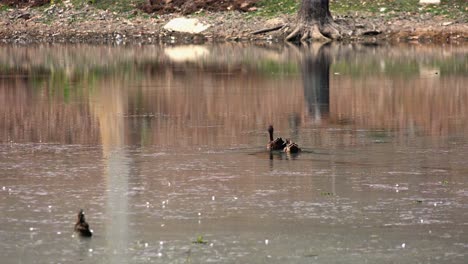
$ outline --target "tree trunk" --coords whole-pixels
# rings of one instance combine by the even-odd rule
[[[329,10],[329,0],[302,0],[300,8],[298,12],[298,22],[297,26],[291,34],[287,36],[286,41],[293,41],[299,39],[305,41],[310,39],[315,40],[322,40],[337,39],[341,36],[334,21]]]

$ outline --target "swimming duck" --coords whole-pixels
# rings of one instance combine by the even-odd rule
[[[83,210],[81,208],[77,216],[77,223],[75,224],[74,231],[78,233],[80,236],[85,237],[90,237],[92,236],[92,232],[90,231],[88,223],[86,222]]]
[[[283,150],[284,152],[291,153],[297,153],[301,151],[301,150],[297,144],[293,142],[289,139],[286,140],[286,145]]]
[[[269,137],[270,141],[267,145],[267,149],[271,151],[276,150],[282,150],[286,147],[286,143],[284,142],[282,138],[279,138],[273,139],[273,135],[274,129],[272,125],[271,124],[268,128]]]

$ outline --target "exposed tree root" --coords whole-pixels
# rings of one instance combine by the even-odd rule
[[[325,36],[329,36],[330,39],[340,39],[341,37],[341,35],[339,27],[335,22],[331,21],[330,22],[325,24],[322,28],[322,31]]]
[[[303,42],[311,40],[312,41],[327,42],[334,39],[340,39],[341,35],[336,24],[332,21],[321,25],[317,22],[311,23],[299,23],[295,29],[286,37],[286,41],[292,41],[299,40]]]

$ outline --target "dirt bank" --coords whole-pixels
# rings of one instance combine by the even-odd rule
[[[63,4],[34,8],[11,9],[0,12],[0,42],[7,43],[115,43],[119,44],[130,43],[187,43],[213,41],[261,41],[282,42],[287,33],[294,27],[295,15],[284,15],[270,19],[258,16],[249,16],[245,13],[237,11],[215,12],[204,11],[189,15],[211,25],[209,29],[198,35],[183,34],[167,31],[162,28],[167,22],[182,14],[157,14],[147,15],[136,9],[122,13],[113,12],[96,8],[91,5],[85,5],[80,8],[76,8],[71,4]],[[388,41],[392,42],[403,41],[438,43],[465,43],[468,39],[468,26],[464,18],[456,19],[448,19],[435,16],[416,16],[405,14],[396,14],[391,18],[384,18],[378,14],[368,13],[342,15],[334,18],[343,28],[343,41],[358,41],[371,42]],[[264,28],[274,27],[281,25],[286,25],[279,30],[260,34],[251,33]]]

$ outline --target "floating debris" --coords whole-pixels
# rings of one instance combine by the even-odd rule
[[[404,243],[402,243],[401,247],[404,248],[406,247],[406,244]]]
[[[212,198],[212,201],[215,201],[215,196],[212,196],[211,200]]]
[[[268,245],[269,244],[269,240],[267,239],[265,239],[265,245]]]

